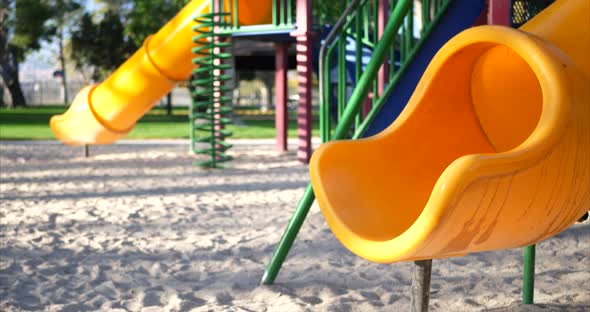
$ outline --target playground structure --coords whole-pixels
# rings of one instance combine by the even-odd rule
[[[403,112],[385,131],[363,140],[330,142],[316,151],[310,165],[312,183],[323,213],[330,227],[344,245],[358,255],[372,261],[387,263],[400,261],[458,256],[473,252],[520,247],[536,243],[560,232],[586,212],[590,203],[587,192],[590,187],[590,143],[588,81],[590,69],[587,59],[588,51],[580,51],[587,43],[573,44],[572,39],[585,37],[582,32],[576,34],[575,29],[588,29],[589,4],[559,1],[519,28],[522,32],[506,28],[485,26],[467,30],[447,43],[433,59]],[[447,81],[453,81],[454,87],[448,88]],[[559,48],[559,54],[550,50]]]
[[[306,55],[311,52],[310,32],[304,31],[305,27],[311,28],[311,18],[307,22],[298,20],[295,28],[293,10],[294,2],[290,0],[280,1],[223,1],[194,0],[190,2],[169,22],[158,32],[148,38],[137,52],[102,83],[84,88],[74,100],[71,107],[65,114],[53,117],[50,123],[53,132],[60,141],[70,145],[111,144],[131,131],[138,119],[143,115],[178,82],[188,80],[191,75],[197,77],[192,82],[196,99],[191,112],[191,129],[192,150],[199,152],[208,152],[194,147],[195,143],[210,140],[213,161],[209,163],[214,167],[217,160],[223,161],[227,155],[219,155],[230,146],[220,142],[229,134],[221,129],[226,120],[221,117],[219,103],[227,100],[228,87],[221,82],[229,80],[223,72],[231,68],[222,58],[228,59],[228,53],[219,53],[221,48],[228,48],[229,44],[220,42],[220,37],[237,36],[276,41],[276,103],[277,149],[284,152],[287,148],[287,86],[286,71],[288,66],[287,49],[293,38],[299,38],[299,44],[308,48],[297,50]],[[305,120],[299,119],[299,160],[307,163],[311,155],[311,72],[300,68],[312,68],[311,57],[301,65],[299,70],[307,83],[299,92],[300,105],[298,114],[306,116]],[[194,135],[196,130],[214,129],[214,133],[208,137],[200,138]],[[208,117],[199,112],[206,105],[217,106]],[[206,119],[217,124],[211,127],[197,120]],[[306,12],[298,12],[298,16],[309,16]],[[206,100],[197,98],[205,94]]]
[[[232,146],[224,140],[233,134],[223,128],[232,121],[227,116],[231,111],[230,103],[232,98],[226,94],[231,94],[232,88],[227,83],[233,78],[224,72],[231,69],[231,64],[227,64],[227,60],[231,58],[231,54],[225,51],[232,44],[225,42],[224,37],[214,32],[216,28],[228,26],[224,19],[227,14],[219,13],[208,13],[199,15],[195,19],[197,25],[194,29],[197,34],[192,40],[198,45],[193,50],[197,57],[192,60],[198,67],[193,72],[193,79],[189,82],[193,100],[189,118],[191,127],[190,134],[192,151],[197,154],[206,154],[210,156],[208,160],[196,163],[203,167],[216,168],[220,167],[220,163],[233,159],[224,152]],[[200,149],[196,143],[204,143],[208,146]],[[199,135],[197,131],[206,133],[206,135]]]
[[[314,55],[313,44],[317,37],[325,37],[324,51],[319,55],[322,141],[378,136],[357,142],[329,144],[319,150],[310,167],[315,191],[309,184],[263,278],[263,283],[272,284],[316,195],[327,221],[338,238],[355,253],[372,261],[387,262],[457,256],[470,252],[531,245],[566,228],[587,210],[588,168],[588,127],[587,94],[579,87],[588,81],[587,54],[572,29],[583,30],[589,27],[569,25],[585,20],[582,15],[588,11],[588,1],[570,2],[569,6],[560,2],[520,29],[527,34],[515,30],[491,27],[470,30],[460,35],[433,57],[445,42],[466,28],[482,22],[483,1],[422,1],[418,10],[413,1],[350,1],[343,18],[332,26],[330,36],[319,36],[314,32],[310,0],[288,1],[257,2],[252,11],[248,1],[193,1],[159,32],[147,40],[143,48],[101,85],[88,87],[80,93],[68,113],[51,121],[52,128],[61,141],[71,144],[108,144],[124,136],[144,113],[179,80],[186,80],[192,71],[193,52],[214,52],[221,57],[204,59],[200,68],[212,76],[196,77],[207,81],[206,93],[212,96],[201,104],[211,108],[206,116],[194,112],[193,118],[220,122],[206,125],[213,141],[207,153],[224,152],[229,146],[221,140],[229,134],[222,129],[224,108],[223,63],[221,49],[227,47],[224,36],[248,36],[270,39],[287,36],[295,37],[298,55],[299,101],[298,110],[299,138],[298,159],[307,163],[311,154],[311,79]],[[289,41],[276,44],[276,92],[277,150],[286,150],[286,51]],[[575,180],[570,194],[561,189],[549,198],[524,197],[538,178],[547,175],[547,181],[571,178]],[[517,25],[508,17],[516,2],[490,0],[487,22],[507,26]],[[532,302],[532,274],[535,246],[526,247],[524,302]],[[202,43],[210,47],[192,49],[194,33],[191,24],[196,12],[211,39]],[[506,60],[517,74],[514,81],[504,81],[487,68]],[[472,100],[464,92],[452,93],[438,82],[445,73],[452,78],[444,80],[474,91]],[[527,207],[520,215],[502,215],[504,205],[512,207]],[[498,90],[522,91],[521,96],[507,99],[498,97]],[[498,126],[497,119],[512,116],[506,128]],[[390,208],[395,199],[406,209],[403,213]],[[490,209],[474,214],[471,207],[479,207],[488,202]],[[508,113],[519,103],[528,103],[514,115]],[[579,151],[563,156],[558,151],[571,151],[577,143]],[[396,199],[384,195],[393,190],[401,192]],[[452,131],[432,131],[436,125],[453,125],[442,128]],[[550,185],[538,184],[538,194],[543,193]],[[562,161],[571,165],[565,168],[550,165]],[[412,149],[424,152],[419,155],[403,154]],[[513,106],[499,106],[496,112],[494,104],[502,101]],[[456,49],[465,52],[463,58],[454,56]],[[354,70],[346,69],[352,55]],[[475,69],[460,65],[467,59]],[[415,26],[416,15],[420,16],[420,27]],[[212,160],[226,156],[212,153]],[[474,114],[470,104],[477,99]],[[358,214],[354,209],[368,206]],[[554,207],[547,212],[544,207],[550,204]],[[564,63],[566,74],[558,69]],[[372,55],[366,60],[366,50]]]
[[[535,243],[557,234],[578,220],[590,207],[587,191],[590,187],[588,109],[589,97],[585,87],[589,82],[587,29],[590,11],[590,1],[559,1],[516,31],[505,27],[488,26],[466,31],[449,42],[433,59],[401,115],[394,119],[405,105],[394,105],[415,88],[409,85],[395,98],[391,90],[376,98],[382,88],[377,77],[379,70],[395,69],[395,50],[388,54],[401,27],[409,22],[403,19],[411,7],[410,1],[398,1],[366,70],[349,99],[336,129],[331,134],[328,117],[324,116],[322,140],[339,140],[379,133],[365,140],[325,144],[316,151],[310,165],[312,181],[295,211],[262,279],[263,283],[272,284],[317,194],[323,214],[336,237],[354,253],[370,260],[385,263],[408,260],[416,261],[412,299],[412,310],[427,310],[431,258],[462,256],[467,253],[525,246],[523,303],[533,303]],[[371,88],[373,104],[379,111],[362,109]],[[491,0],[489,22],[499,21],[491,14],[501,7]],[[450,10],[458,1],[446,1],[441,11]],[[566,186],[555,188],[554,181],[568,181]],[[389,80],[395,82],[405,79],[399,74]],[[323,91],[323,101],[329,96]]]
[[[312,18],[311,1],[278,0],[258,2],[254,5],[247,1],[196,1],[191,2],[157,33],[147,38],[142,48],[102,83],[84,88],[75,99],[70,110],[63,115],[52,118],[51,127],[57,138],[66,144],[75,145],[110,144],[125,136],[143,115],[178,82],[199,76],[191,84],[195,98],[190,117],[191,150],[197,153],[209,153],[211,161],[201,163],[213,165],[229,158],[222,153],[230,146],[222,140],[231,134],[221,128],[228,120],[221,115],[228,114],[227,108],[210,109],[208,115],[203,113],[207,105],[218,106],[223,102],[227,104],[229,89],[227,71],[231,69],[231,52],[219,53],[231,49],[230,38],[248,38],[275,42],[275,106],[276,150],[287,151],[287,84],[286,73],[288,66],[287,49],[295,41],[297,54],[298,92],[297,120],[299,137],[297,155],[300,162],[307,163],[311,157],[312,99],[312,73],[317,70],[317,63],[325,61],[318,57],[319,45],[327,35],[325,24],[331,22],[322,15]],[[331,83],[338,87],[337,96],[329,99],[341,115],[346,102],[367,63],[383,29],[390,5],[385,1],[363,1],[356,17],[348,23],[346,34],[328,51],[327,60],[335,65],[329,72],[335,79],[325,79],[323,97],[332,96]],[[408,24],[404,26],[402,46],[396,52],[397,61],[390,71],[380,73],[380,82],[374,91],[383,91],[384,82],[393,76],[396,68],[405,63],[413,66],[410,53],[416,43],[410,11],[408,15]],[[431,36],[443,40],[469,24],[470,18],[461,18],[455,28],[450,27],[446,36]],[[434,25],[429,18],[424,21],[422,32],[438,31],[444,27],[429,27]],[[435,15],[444,2],[429,2]],[[202,142],[210,143],[208,148],[196,148],[196,144]],[[322,127],[329,127],[329,119],[321,118]],[[372,92],[373,103],[377,100],[377,92]],[[378,23],[363,22],[373,17]],[[208,40],[217,42],[211,44],[212,49],[207,48]],[[217,65],[207,64],[208,58]],[[322,136],[330,132],[323,129]],[[212,92],[219,87],[222,92]],[[355,62],[359,55],[362,62]],[[408,72],[417,73],[411,67]],[[364,109],[369,112],[370,103]],[[398,79],[403,83],[407,79]],[[431,49],[414,49],[420,51]]]
[[[210,3],[206,0],[195,0],[186,5],[173,19],[154,35],[147,38],[141,48],[102,83],[84,88],[76,97],[70,109],[63,115],[55,116],[50,123],[56,137],[66,144],[78,145],[85,144],[110,144],[126,135],[133,127],[139,118],[145,114],[156,102],[170,91],[177,82],[187,80],[195,68],[191,60],[195,57],[191,48],[203,46],[204,42],[200,41],[194,43],[191,39],[195,34],[193,28],[195,16],[206,16],[210,11]],[[256,11],[242,10],[238,18],[243,25],[267,23],[271,14],[269,1],[255,4]],[[252,2],[243,1],[246,6],[252,5]]]

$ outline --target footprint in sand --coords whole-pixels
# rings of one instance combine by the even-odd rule
[[[323,300],[316,296],[305,296],[307,297],[302,297],[301,300],[312,305],[322,304]]]
[[[224,305],[231,305],[231,304],[234,299],[228,292],[223,292],[216,294],[215,298],[216,298],[217,303]]]

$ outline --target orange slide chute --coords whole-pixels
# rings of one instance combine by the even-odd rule
[[[570,226],[590,208],[590,0],[558,0],[518,30],[500,26],[480,26],[463,32],[448,42],[436,55],[427,69],[403,112],[387,129],[375,136],[357,141],[338,141],[325,144],[314,153],[310,166],[312,184],[322,212],[336,237],[354,253],[369,260],[385,263],[456,256],[474,252],[520,247],[535,243],[554,235]]]
[[[51,117],[50,126],[57,138],[64,143],[72,145],[93,144],[110,144],[124,136],[134,127],[135,123],[179,82],[188,79],[194,67],[191,60],[194,56],[190,50],[196,46],[192,41],[194,23],[193,18],[199,14],[210,13],[209,0],[194,0],[189,3],[172,19],[155,34],[146,39],[142,47],[137,51],[109,77],[102,83],[85,87],[76,97],[66,114]],[[271,0],[238,0],[238,20],[241,25],[267,24],[271,22],[272,4]],[[226,0],[226,7],[232,8],[231,1]]]

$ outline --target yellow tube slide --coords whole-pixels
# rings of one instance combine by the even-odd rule
[[[91,144],[109,144],[126,135],[134,126],[137,121],[180,81],[187,79],[194,68],[191,60],[194,56],[190,50],[196,45],[192,42],[194,23],[193,19],[197,14],[209,13],[209,0],[193,0],[182,9],[179,13],[154,35],[146,39],[142,47],[101,84],[88,86],[81,90],[74,100],[70,108],[65,114],[52,117],[50,121],[51,128],[58,139],[64,143],[72,145]],[[266,24],[271,22],[272,4],[271,0],[239,0],[239,20],[241,25]]]
[[[310,166],[312,183],[322,212],[335,235],[351,251],[368,260],[385,263],[400,261],[459,256],[467,253],[525,246],[543,240],[567,228],[590,209],[590,0],[559,0],[518,30],[495,26],[476,27],[463,32],[448,42],[436,55],[427,69],[402,114],[382,133],[364,140],[331,142],[320,147],[313,155]]]

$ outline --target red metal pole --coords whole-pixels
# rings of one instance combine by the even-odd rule
[[[488,13],[488,24],[495,25],[510,26],[511,24],[510,8],[511,0],[489,0]]]
[[[287,43],[277,43],[275,46],[275,65],[276,69],[275,74],[275,117],[276,139],[276,150],[282,152],[287,151],[288,148],[287,141],[288,117],[287,104],[288,89],[287,84],[288,56],[287,52],[289,44]]]
[[[303,163],[309,163],[312,151],[311,145],[312,129],[312,87],[311,83],[312,77],[312,53],[311,48],[312,27],[311,0],[297,0],[297,16],[296,18],[297,30],[290,35],[296,38],[298,86],[299,101],[297,111],[298,137],[299,139],[297,156],[299,161]]]
[[[473,26],[487,25],[488,23],[488,16],[489,0],[485,0],[484,3],[484,8],[479,17],[475,21]]]
[[[369,93],[363,104],[362,109],[362,117],[364,118],[368,115],[372,108],[373,99],[374,95],[373,92],[369,92]]]
[[[379,40],[383,34],[389,15],[389,0],[379,0],[377,6],[377,33]],[[380,96],[383,92],[385,88],[386,83],[388,82],[389,70],[386,65],[387,61],[380,67],[378,72],[377,79],[377,95]],[[367,116],[371,109],[373,101],[373,97],[376,96],[372,91],[370,91],[367,98],[363,104],[362,111],[363,118]]]

